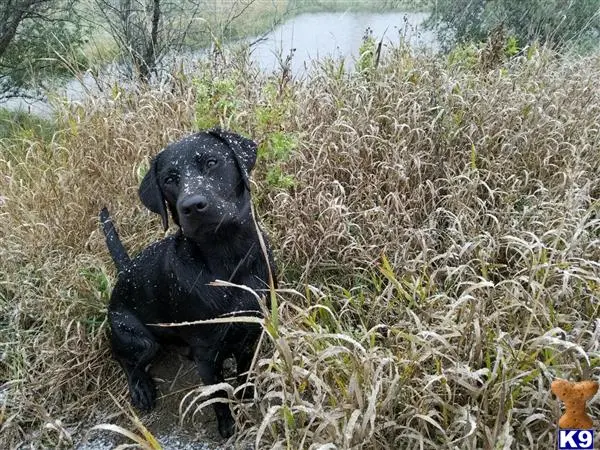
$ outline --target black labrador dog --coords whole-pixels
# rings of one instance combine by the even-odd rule
[[[268,254],[265,259],[251,212],[249,174],[255,164],[257,147],[254,142],[239,135],[218,129],[192,135],[168,146],[155,157],[139,188],[140,199],[149,210],[161,216],[164,229],[168,229],[168,214],[179,227],[177,232],[149,246],[131,261],[121,242],[106,209],[99,213],[108,247],[119,273],[108,308],[113,354],[125,371],[133,405],[143,411],[154,407],[156,396],[155,384],[146,370],[162,344],[183,344],[187,347],[204,383],[213,384],[223,380],[223,361],[231,356],[235,358],[239,382],[245,382],[260,332],[260,326],[253,323],[200,324],[175,327],[159,327],[152,324],[196,321],[230,316],[236,313],[243,315],[261,315],[261,308],[255,296],[245,290],[233,287],[209,286],[218,279],[244,285],[256,290],[268,288],[270,272],[274,278],[275,267],[267,238],[263,235]],[[220,435],[228,437],[234,433],[234,421],[228,405],[217,401],[215,408]]]

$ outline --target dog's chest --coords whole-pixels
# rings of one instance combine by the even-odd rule
[[[230,261],[215,262],[211,264],[206,264],[201,261],[187,262],[187,264],[181,264],[169,274],[169,304],[170,314],[174,320],[199,320],[218,317],[235,311],[246,310],[258,310],[259,306],[254,295],[246,290],[237,287],[223,286],[223,282],[247,286],[254,289],[259,288],[259,274],[255,273],[248,267],[241,267],[241,264]]]

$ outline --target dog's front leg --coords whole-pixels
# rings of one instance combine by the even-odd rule
[[[249,378],[249,372],[254,355],[256,350],[256,346],[261,332],[259,327],[248,327],[249,329],[246,336],[239,345],[234,348],[233,352],[236,360],[237,376],[238,385],[241,386],[247,383]],[[254,396],[254,386],[245,386],[240,393],[239,398],[246,399],[252,399]]]
[[[219,383],[224,380],[223,373],[223,364],[225,357],[222,352],[218,352],[213,349],[199,346],[195,346],[192,350],[192,355],[204,384],[209,385]],[[227,438],[233,435],[235,428],[235,423],[229,405],[222,402],[215,402],[214,408],[217,419],[219,432],[223,438]],[[223,398],[227,399],[227,393],[224,391],[218,391],[211,395],[211,398]]]
[[[146,327],[131,313],[124,309],[119,309],[114,311],[109,311],[109,319],[111,327],[111,344],[114,355],[126,373],[132,402],[135,407],[142,410],[149,410],[153,408],[156,400],[156,388],[146,369],[154,357],[159,347],[154,337]]]

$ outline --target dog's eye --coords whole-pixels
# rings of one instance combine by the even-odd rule
[[[164,179],[164,183],[167,184],[172,184],[177,182],[177,178],[173,175],[169,175]]]
[[[217,164],[217,160],[213,158],[207,160],[206,165],[207,168],[210,168],[216,165]]]

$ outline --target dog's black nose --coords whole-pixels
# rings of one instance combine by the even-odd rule
[[[184,199],[181,203],[179,208],[182,214],[187,216],[202,212],[208,207],[208,201],[204,196],[200,195],[193,195]]]

